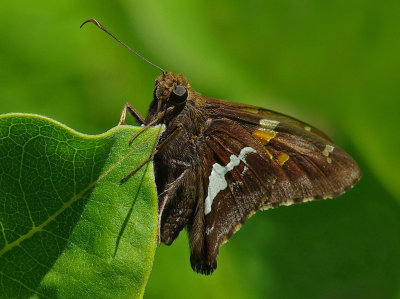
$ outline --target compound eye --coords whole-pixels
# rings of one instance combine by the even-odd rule
[[[175,86],[169,98],[174,104],[181,104],[185,102],[188,96],[188,94],[187,90],[184,86],[180,85],[176,85],[178,86]]]

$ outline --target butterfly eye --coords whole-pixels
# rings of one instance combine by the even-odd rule
[[[174,104],[181,104],[185,102],[188,96],[188,94],[187,90],[184,86],[180,85],[176,85],[178,86],[175,86],[169,98]]]

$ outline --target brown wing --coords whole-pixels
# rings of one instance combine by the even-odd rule
[[[204,97],[208,100],[204,101],[204,106],[207,110],[212,111],[212,114],[219,115],[236,121],[244,126],[257,127],[259,126],[261,120],[268,120],[279,124],[277,130],[290,133],[296,135],[316,135],[329,141],[332,141],[327,135],[318,129],[304,122],[284,114],[263,108],[244,104],[226,101],[208,97]]]
[[[338,196],[353,186],[361,176],[358,166],[351,157],[335,145],[319,130],[297,120],[259,108],[237,104],[242,109],[233,108],[222,103],[208,103],[206,109],[213,109],[209,114],[225,118],[209,120],[204,131],[204,143],[202,156],[204,168],[203,184],[204,188],[204,250],[200,253],[192,251],[191,259],[193,268],[197,271],[208,274],[215,269],[219,247],[228,240],[256,210],[312,200]]]

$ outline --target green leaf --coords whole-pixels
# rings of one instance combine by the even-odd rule
[[[23,114],[7,114],[0,117],[0,296],[6,298],[24,298],[32,296],[44,298],[124,298],[141,297],[151,270],[156,243],[157,201],[152,164],[148,163],[123,184],[119,181],[152,153],[162,129],[158,127],[151,128],[140,134],[130,146],[128,141],[140,128],[129,126],[119,126],[101,135],[91,136],[78,133],[50,119],[35,115]]]

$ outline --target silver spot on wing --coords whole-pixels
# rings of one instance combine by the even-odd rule
[[[247,154],[252,153],[256,153],[256,150],[250,147],[243,148],[238,156],[231,154],[229,163],[225,167],[217,163],[214,164],[211,173],[209,177],[209,181],[207,197],[206,196],[204,207],[204,211],[205,215],[210,214],[213,201],[220,191],[226,189],[228,185],[225,176],[228,172],[232,170],[242,162],[246,165],[246,158]]]
[[[332,162],[331,158],[329,156],[332,151],[333,153],[334,147],[334,146],[327,144],[325,148],[322,152],[322,153],[326,158],[327,162],[330,163]]]
[[[280,122],[275,120],[265,119],[261,119],[259,122],[261,126],[268,129],[273,130],[277,127]]]

